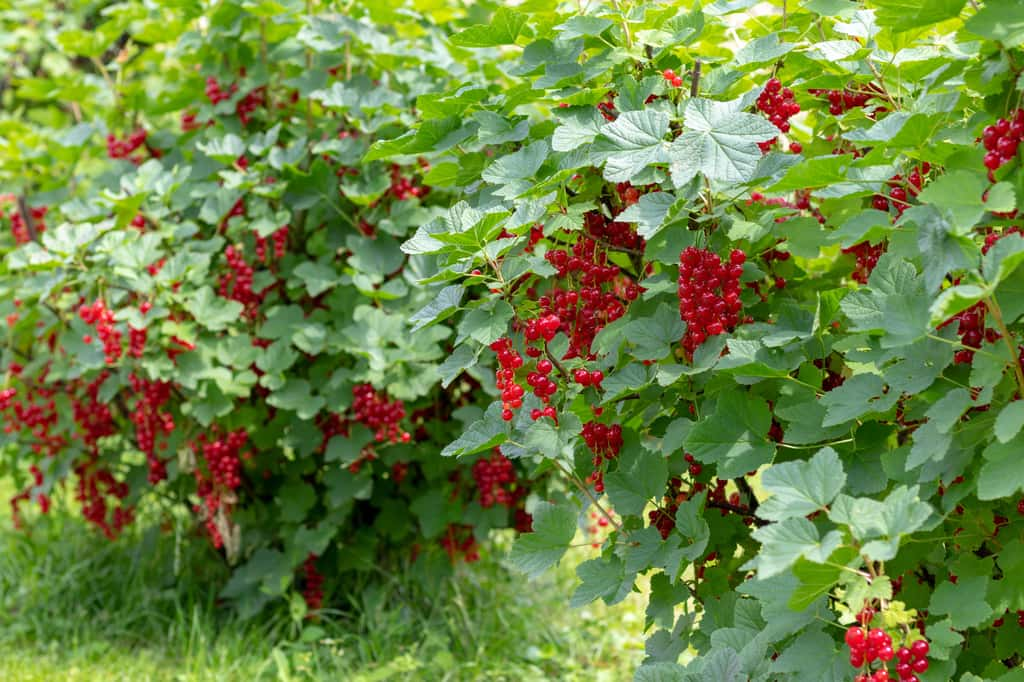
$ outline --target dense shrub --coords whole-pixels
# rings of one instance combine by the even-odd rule
[[[416,562],[431,576],[453,562],[475,560],[491,527],[529,528],[527,471],[496,452],[459,460],[438,455],[481,410],[482,386],[470,373],[440,389],[437,374],[456,337],[447,326],[409,327],[434,294],[419,284],[432,259],[402,254],[399,242],[447,209],[452,195],[425,180],[431,163],[417,154],[390,162],[361,160],[374,140],[406,132],[418,105],[448,87],[451,66],[420,46],[443,39],[431,21],[410,21],[422,31],[409,40],[354,19],[315,14],[230,1],[205,14],[200,3],[81,3],[77,14],[47,4],[8,13],[5,30],[30,17],[9,57],[13,76],[5,93],[4,217],[5,386],[0,401],[6,425],[4,464],[25,486],[11,502],[16,522],[30,504],[48,510],[52,489],[62,481],[98,532],[115,539],[147,496],[192,507],[197,527],[238,569],[223,593],[250,613],[294,584],[314,610],[344,571],[376,569],[378,561]]]
[[[639,680],[1013,680],[1022,677],[1024,597],[1016,569],[1024,538],[1021,331],[1024,239],[1016,213],[1021,192],[1020,6],[1014,3],[813,0],[798,6],[718,1],[551,7],[543,3],[397,11],[372,5],[341,15],[286,3],[223,2],[199,23],[178,2],[148,16],[182,32],[167,53],[141,48],[145,10],[107,11],[107,37],[58,32],[57,45],[85,61],[51,56],[49,79],[20,77],[8,97],[25,102],[23,145],[46,162],[38,177],[8,163],[32,202],[13,214],[8,261],[10,413],[46,465],[27,494],[38,502],[56,477],[73,470],[88,512],[113,529],[147,485],[193,497],[198,513],[245,562],[228,589],[231,595],[280,593],[304,559],[307,591],[318,602],[319,574],[388,545],[406,548],[428,571],[430,553],[471,559],[488,527],[520,525],[510,561],[533,576],[559,561],[582,525],[612,528],[597,556],[579,566],[574,605],[619,601],[650,575],[647,655]],[[115,165],[84,159],[106,114]],[[155,125],[183,112],[183,135]],[[94,491],[123,500],[99,514]],[[20,470],[33,459],[11,448]]]

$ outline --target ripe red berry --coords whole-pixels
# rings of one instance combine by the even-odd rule
[[[676,75],[673,69],[665,69],[662,73],[663,78],[670,81],[677,76]]]
[[[845,643],[852,649],[859,649],[864,647],[866,643],[866,635],[863,628],[856,626],[852,626],[845,632]]]
[[[911,653],[916,657],[919,658],[926,657],[930,650],[930,647],[928,641],[924,639],[919,639],[912,643],[910,649]]]

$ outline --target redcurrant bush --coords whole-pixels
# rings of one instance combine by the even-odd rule
[[[490,530],[515,532],[508,563],[535,578],[578,544],[590,549],[570,604],[615,603],[647,584],[646,658],[637,680],[1012,682],[1024,663],[1024,470],[1017,461],[1024,446],[1024,255],[1021,82],[1024,51],[1014,2],[936,2],[854,1],[535,3],[363,3],[222,1],[215,4],[126,0],[114,11],[16,8],[0,16],[9,34],[39,33],[12,58],[3,98],[0,307],[5,319],[2,469],[20,485],[10,507],[21,526],[65,494],[99,534],[114,540],[153,507],[187,509],[195,532],[235,569],[222,595],[248,614],[283,596],[316,618],[350,570],[407,563],[426,581],[491,552]]]

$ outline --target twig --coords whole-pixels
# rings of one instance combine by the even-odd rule
[[[759,506],[759,501],[757,498],[755,493],[746,478],[741,476],[735,480],[739,492],[747,497],[751,515],[755,514]]]
[[[694,61],[693,68],[691,72],[691,78],[690,97],[693,98],[698,96],[699,92],[699,86],[701,75],[701,68],[702,64],[699,58]]]
[[[611,0],[617,12],[619,12],[622,16],[622,26],[627,49],[628,48],[632,48],[633,42],[626,15],[622,10],[621,6],[618,0]]]
[[[582,484],[576,476],[565,468],[556,458],[552,460],[562,473],[566,475],[570,480],[590,501],[618,532],[623,532],[622,525],[608,513],[586,486]]]
[[[30,210],[28,206],[26,198],[22,195],[17,197],[17,204],[18,210],[31,241],[38,241],[38,233]]]
[[[569,375],[567,371],[555,357],[551,352],[546,340],[544,346],[544,351],[546,356],[552,363],[557,370],[564,379],[569,380]]]
[[[718,509],[732,512],[742,516],[751,518],[754,524],[760,527],[768,524],[768,522],[755,516],[752,511],[726,502],[719,502],[710,500],[706,503],[706,507]]]
[[[984,298],[984,303],[993,317],[999,331],[1002,335],[1010,354],[1010,361],[1014,369],[1020,396],[1024,399],[1024,374],[1015,344],[1008,328],[1003,318],[1001,309],[993,298],[991,296]]]

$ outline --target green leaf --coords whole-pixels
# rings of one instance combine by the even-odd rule
[[[828,559],[828,563],[816,563],[800,557],[793,566],[793,573],[800,581],[800,586],[793,592],[788,603],[789,607],[795,610],[800,611],[809,607],[821,597],[829,593],[839,581],[843,567],[858,557],[856,548],[844,546],[837,549]]]
[[[774,446],[766,437],[771,424],[771,415],[766,402],[762,399],[741,391],[734,390],[727,393],[720,398],[715,412],[697,423],[687,438],[686,447],[700,462],[717,464],[717,475],[721,478],[736,478],[770,461],[774,453]]]
[[[917,197],[921,202],[935,206],[942,213],[949,212],[960,234],[964,234],[978,222],[988,207],[981,197],[989,186],[983,174],[960,170],[954,170],[940,176],[928,184]]]
[[[581,582],[576,588],[570,600],[570,607],[577,608],[584,606],[600,598],[611,603],[622,587],[626,577],[622,560],[615,556],[594,558],[580,564],[576,569],[576,574]]]
[[[508,330],[508,325],[515,313],[511,305],[501,300],[493,300],[488,303],[472,310],[463,317],[458,328],[460,341],[466,338],[471,338],[484,345],[488,345],[507,334]]]
[[[638,202],[627,208],[616,217],[617,222],[637,223],[637,233],[643,238],[648,240],[656,234],[664,227],[665,220],[676,201],[675,197],[670,193],[664,192],[654,192],[642,195]]]
[[[575,107],[556,113],[560,123],[553,133],[551,143],[552,149],[557,152],[568,152],[573,151],[584,145],[592,143],[601,132],[604,121],[595,107],[590,106],[584,107]]]
[[[930,326],[937,326],[959,313],[976,304],[990,294],[989,289],[971,284],[960,284],[948,288],[942,291],[930,307]]]
[[[472,117],[479,125],[477,137],[481,143],[491,145],[499,145],[508,142],[517,142],[524,139],[528,136],[530,127],[529,120],[520,120],[514,124],[508,118],[489,111],[479,111],[474,113]]]
[[[544,571],[558,563],[567,550],[576,533],[576,512],[567,504],[556,505],[548,502],[540,502],[533,512],[533,531],[519,535],[512,547],[509,558],[512,565],[533,579],[539,577]]]
[[[467,369],[475,365],[479,356],[479,352],[475,350],[468,345],[460,345],[453,350],[438,367],[442,387],[446,388]]]
[[[633,355],[639,360],[661,360],[672,352],[672,348],[682,337],[687,329],[685,323],[681,320],[677,309],[666,304],[661,304],[652,316],[633,319],[626,327],[625,331],[626,337],[633,345]]]
[[[795,45],[791,43],[780,43],[778,33],[772,33],[749,42],[736,52],[734,59],[734,63],[739,66],[754,64],[763,64],[774,61],[793,50]]]
[[[295,377],[290,377],[284,387],[267,396],[267,403],[279,408],[294,411],[302,419],[309,419],[316,415],[325,405],[323,396],[313,395],[311,385],[307,380]]]
[[[994,433],[999,442],[1004,443],[1008,442],[1016,436],[1024,425],[1024,400],[1016,400],[1006,405],[1000,412],[995,423]]]
[[[768,188],[771,192],[785,192],[797,189],[810,189],[820,187],[824,187],[846,181],[848,174],[848,169],[851,162],[848,155],[831,155],[808,159],[789,168],[780,180]]]
[[[529,180],[540,168],[546,159],[550,150],[546,141],[539,140],[515,152],[498,158],[484,170],[481,176],[484,181],[502,186],[497,193],[501,196],[511,199],[529,190],[535,184]]]
[[[1020,456],[1021,448],[1024,444],[1024,437],[1019,434],[1006,443],[992,443],[982,453],[986,461],[980,469],[977,484],[979,499],[984,500],[1002,499],[1013,495],[1024,487],[1024,468],[1020,464]]]
[[[980,625],[992,615],[993,611],[985,599],[990,578],[983,576],[961,576],[956,584],[946,581],[939,585],[932,594],[928,609],[930,614],[949,615],[954,628],[962,630]]]
[[[973,403],[970,393],[965,389],[957,388],[950,391],[931,406],[926,413],[929,420],[940,433],[948,433],[960,420],[964,413]]]
[[[414,332],[443,320],[449,317],[456,312],[465,290],[462,285],[450,285],[442,289],[431,302],[409,317],[409,322],[414,323],[410,331]]]
[[[820,403],[826,407],[826,415],[821,425],[826,427],[846,423],[869,413],[885,412],[894,407],[899,398],[899,394],[893,391],[885,392],[884,382],[879,376],[872,374],[858,374],[848,379],[840,386],[828,392],[820,399]]]
[[[317,498],[315,490],[312,486],[303,481],[291,481],[281,487],[276,498],[277,503],[280,509],[280,520],[287,523],[295,523],[304,520],[308,511],[315,505]]]
[[[1018,46],[1024,42],[1024,4],[1018,0],[1006,0],[995,3],[987,3],[973,16],[968,19],[965,25],[965,29],[970,32],[993,41],[1002,43],[1009,48]]]
[[[685,668],[677,663],[661,661],[661,662],[646,663],[637,669],[632,682],[689,682],[692,678],[687,673]]]
[[[624,112],[614,121],[601,128],[601,144],[594,147],[606,160],[604,177],[613,182],[627,182],[642,172],[648,165],[667,162],[668,143],[664,139],[667,134],[670,120],[666,113],[651,109]]]
[[[563,414],[557,426],[547,419],[534,421],[527,430],[523,444],[529,452],[535,452],[549,459],[570,459],[574,448],[575,440],[582,428],[580,420],[571,413]]]
[[[574,15],[566,21],[554,28],[559,32],[562,40],[569,40],[576,38],[590,36],[598,36],[614,24],[612,21],[601,17],[582,15]]]
[[[502,408],[500,402],[494,402],[488,409],[483,417],[469,425],[458,438],[445,447],[441,452],[441,456],[469,455],[498,446],[507,439],[507,426],[501,418]]]
[[[779,521],[793,517],[801,517],[825,509],[846,485],[846,475],[839,457],[832,448],[823,448],[808,461],[793,461],[774,465],[763,472],[761,480],[763,488],[772,495],[760,504],[757,511],[758,516],[773,521]]]
[[[741,111],[741,101],[721,102],[692,97],[686,104],[684,124],[686,131],[671,144],[669,151],[670,170],[675,187],[680,187],[700,172],[710,179],[736,183],[751,180],[762,155],[757,144],[778,136],[778,129],[763,117]]]
[[[526,26],[526,17],[519,13],[507,7],[500,7],[491,18],[488,23],[472,26],[453,35],[449,39],[453,45],[472,48],[489,47],[514,44]]]
[[[907,344],[923,336],[931,325],[928,311],[929,299],[924,290],[923,281],[912,264],[886,252],[879,260],[868,281],[868,287],[851,292],[840,302],[840,307],[852,324],[851,330],[885,334],[880,341],[884,348]]]
[[[334,268],[327,264],[313,261],[304,261],[293,270],[293,274],[303,282],[309,295],[315,297],[337,285],[339,277]]]
[[[756,529],[751,536],[762,545],[760,552],[749,564],[757,569],[759,580],[778,575],[789,569],[799,558],[804,557],[815,563],[824,563],[828,558],[841,544],[841,535],[836,531],[831,531],[822,538],[813,524],[804,517],[791,518]]]
[[[432,489],[425,492],[412,501],[408,508],[415,515],[424,538],[431,539],[438,537],[448,524],[448,505],[443,492],[439,489]]]
[[[225,329],[232,323],[238,321],[243,310],[242,303],[217,296],[210,286],[202,286],[186,302],[186,307],[197,323],[212,331],[220,331]]]
[[[640,448],[635,459],[627,470],[619,469],[604,475],[605,491],[614,507],[619,514],[634,515],[642,514],[648,503],[658,498],[664,493],[665,485],[668,475],[667,460],[659,453]]]
[[[889,26],[898,31],[906,31],[923,28],[933,24],[958,17],[965,4],[966,0],[875,0],[872,5],[877,8],[877,20],[880,26]]]

